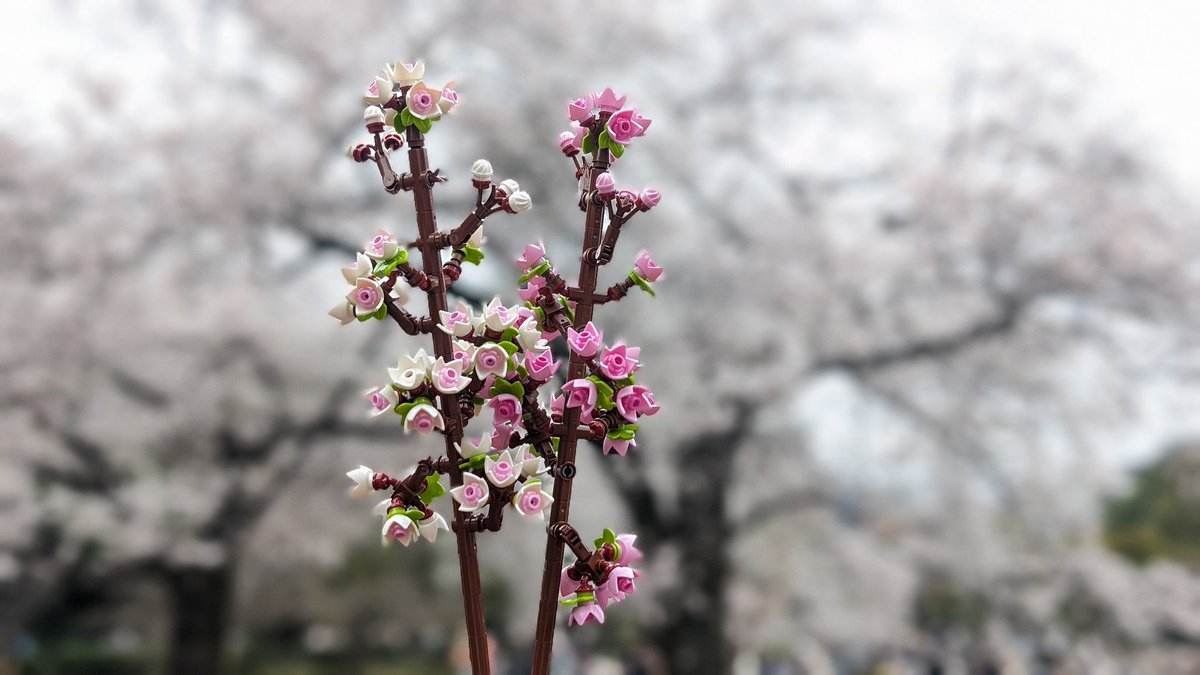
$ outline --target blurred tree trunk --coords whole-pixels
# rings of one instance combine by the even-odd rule
[[[165,575],[173,623],[170,635],[167,672],[171,675],[213,674],[222,672],[226,622],[232,588],[232,566],[227,563],[213,567],[190,567],[168,570]]]

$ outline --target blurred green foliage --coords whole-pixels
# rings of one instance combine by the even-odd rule
[[[1173,560],[1192,566],[1200,566],[1200,446],[1177,446],[1159,460],[1139,470],[1135,475],[1133,488],[1128,495],[1107,502],[1105,543],[1114,551],[1139,564],[1144,564],[1159,558]]]

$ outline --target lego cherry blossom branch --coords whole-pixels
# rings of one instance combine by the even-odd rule
[[[481,263],[484,220],[498,213],[528,211],[532,200],[512,179],[494,183],[491,163],[479,159],[471,168],[476,205],[455,228],[438,230],[432,193],[447,177],[428,166],[424,136],[459,103],[452,86],[434,90],[423,83],[424,65],[419,63],[390,65],[368,88],[363,119],[372,140],[349,149],[354,161],[375,163],[385,191],[413,195],[417,226],[416,236],[403,246],[390,232],[381,229],[343,274],[353,288],[331,313],[344,323],[390,316],[406,334],[430,337],[434,348],[402,356],[385,384],[366,392],[374,414],[396,413],[405,432],[443,436],[445,455],[423,459],[400,479],[362,466],[350,472],[355,497],[379,490],[390,494],[377,505],[384,541],[409,545],[420,537],[434,541],[439,530],[452,529],[456,538],[473,672],[489,673],[475,535],[501,530],[508,509],[533,522],[550,520],[534,657],[534,672],[546,673],[559,597],[572,609],[570,622],[603,621],[607,605],[631,594],[636,573],[627,566],[639,557],[631,535],[606,534],[589,550],[568,522],[576,443],[581,439],[601,442],[604,453],[625,454],[634,444],[640,418],[659,411],[648,388],[634,381],[640,350],[620,343],[608,345],[591,319],[593,306],[622,299],[635,285],[649,292],[661,273],[646,251],[638,256],[630,275],[598,294],[598,270],[612,261],[622,228],[637,213],[649,211],[661,199],[656,190],[618,190],[608,167],[651,123],[608,90],[571,104],[575,129],[559,145],[573,162],[586,215],[578,281],[570,284],[551,265],[541,244],[530,244],[517,262],[524,272],[518,294],[525,304],[506,306],[497,298],[478,310],[463,302],[449,309],[445,291],[463,274],[463,263]],[[562,365],[552,357],[551,341],[564,340],[571,353],[564,385],[546,401],[539,392],[553,382]],[[427,297],[428,316],[411,314],[401,282]],[[437,499],[448,492],[454,505],[452,526],[433,509]],[[492,430],[465,440],[466,427],[486,412]],[[393,167],[392,154],[407,148],[408,170],[400,174]],[[563,568],[562,544],[573,550],[577,560]],[[449,476],[449,491],[440,477]]]

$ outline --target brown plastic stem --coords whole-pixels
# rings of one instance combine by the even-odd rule
[[[534,645],[531,675],[548,675],[550,666],[557,615],[559,586],[563,556],[563,542],[550,531],[547,535],[547,543]],[[565,410],[563,424],[567,427],[558,449],[550,522],[552,531],[555,524],[567,522],[569,514],[580,411],[577,407]],[[573,327],[580,329],[591,320],[593,312],[593,295],[596,290],[598,267],[587,255],[582,255],[578,286],[580,297],[575,308]],[[604,206],[595,199],[588,199],[582,250],[587,251],[600,245],[603,227]],[[594,193],[596,177],[606,171],[611,160],[607,148],[599,150],[590,170],[588,194]],[[567,375],[568,380],[584,377],[588,371],[586,360],[572,352]]]
[[[462,590],[472,672],[476,675],[490,675],[486,629],[482,604],[482,595],[475,535],[465,527],[465,513],[455,508],[454,516]],[[414,196],[423,272],[428,281],[427,294],[430,318],[447,309],[446,284],[442,267],[441,248],[433,242],[437,227],[432,195],[432,185],[437,180],[413,180],[411,190]],[[462,471],[458,466],[462,460],[455,445],[462,439],[463,423],[457,395],[439,395],[439,407],[445,422],[445,443],[452,487],[463,484]],[[408,126],[407,132],[409,175],[418,177],[435,175],[429,170],[423,135],[416,127]],[[433,330],[431,334],[435,355],[449,361],[453,359],[452,336],[440,330]]]

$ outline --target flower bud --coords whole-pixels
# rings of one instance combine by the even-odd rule
[[[648,211],[659,203],[661,199],[661,194],[658,190],[651,188],[647,188],[642,191],[638,198],[638,206],[643,211]]]
[[[370,160],[372,152],[371,147],[364,144],[350,145],[346,151],[347,156],[354,160],[356,162],[362,163]]]
[[[390,151],[394,151],[400,149],[403,145],[403,139],[398,133],[388,133],[383,139],[383,144],[386,149]]]
[[[579,152],[579,148],[576,146],[574,141],[575,135],[570,132],[562,132],[560,135],[560,148],[565,155],[569,157],[573,157]]]
[[[489,161],[485,159],[477,159],[472,166],[472,176],[473,180],[482,183],[490,183],[493,175],[493,168]]]
[[[507,196],[511,196],[519,190],[519,185],[514,179],[506,179],[496,187]]]
[[[611,195],[615,192],[615,182],[611,174],[606,172],[601,174],[596,178],[595,185],[596,192],[603,197],[607,197]]]
[[[363,115],[364,122],[369,126],[373,124],[381,124],[384,122],[385,116],[382,110],[379,106],[372,105],[367,107],[364,112]]]
[[[509,208],[512,212],[517,213],[529,210],[532,204],[530,195],[526,192],[521,190],[517,190],[510,195],[508,201]]]

